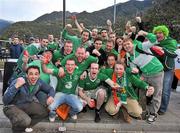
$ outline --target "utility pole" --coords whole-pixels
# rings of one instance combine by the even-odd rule
[[[115,24],[116,20],[116,0],[114,0],[114,19],[113,23]]]
[[[65,27],[66,21],[66,0],[63,0],[63,29]]]

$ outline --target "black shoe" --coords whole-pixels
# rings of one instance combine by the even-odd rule
[[[166,113],[159,110],[158,113],[160,115],[164,115]]]
[[[101,118],[100,117],[100,112],[97,110],[95,110],[95,117],[94,121],[97,123],[100,122]]]
[[[142,120],[145,120],[149,117],[149,113],[147,111],[143,111],[141,115]]]
[[[82,111],[80,112],[85,113],[87,112],[87,107],[85,107],[87,106],[83,107]]]

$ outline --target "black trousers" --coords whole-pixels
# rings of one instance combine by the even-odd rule
[[[9,119],[12,125],[12,128],[13,132],[17,132],[24,131],[25,129],[25,128],[34,126],[36,124],[44,118],[48,116],[48,113],[47,108],[45,108],[42,104],[34,102],[30,102],[32,103],[28,103],[20,105],[9,105],[4,107],[3,109],[4,113]]]

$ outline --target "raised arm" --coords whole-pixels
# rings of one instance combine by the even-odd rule
[[[71,17],[75,24],[78,29],[78,30],[80,33],[81,34],[83,30],[83,29],[80,25],[77,20],[77,17],[74,15]]]
[[[22,86],[26,83],[25,82],[24,78],[21,77],[17,79],[12,82],[10,86],[9,86],[5,92],[3,97],[3,101],[4,105],[7,105],[11,103],[21,87]]]

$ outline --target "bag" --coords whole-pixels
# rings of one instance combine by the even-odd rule
[[[62,119],[65,120],[67,119],[70,109],[70,106],[64,103],[65,104],[60,105],[56,110],[57,115]]]

